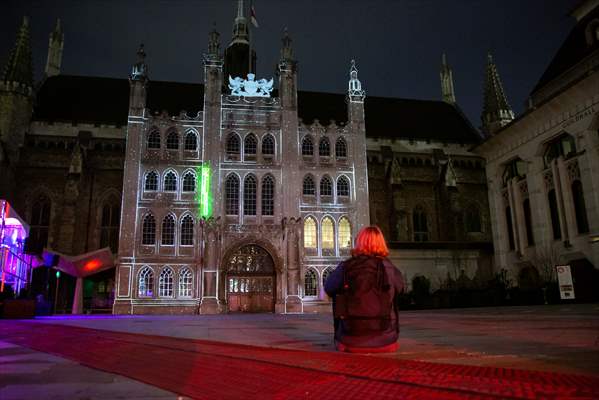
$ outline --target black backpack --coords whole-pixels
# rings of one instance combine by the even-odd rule
[[[389,282],[382,259],[377,259],[376,263],[367,257],[360,257],[350,260],[343,265],[344,270],[342,290],[336,294],[335,299],[334,317],[342,320],[348,335],[365,335],[385,331],[389,329],[391,322],[390,316],[393,304],[393,297],[390,292]]]

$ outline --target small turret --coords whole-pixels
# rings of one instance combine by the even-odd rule
[[[287,28],[285,28],[284,33],[282,40],[282,46],[280,54],[280,58],[281,62],[285,61],[286,62],[294,61],[294,58],[292,44],[292,40],[289,35],[288,32]]]
[[[56,25],[54,31],[50,34],[49,41],[48,54],[47,61],[45,69],[45,77],[49,77],[54,76],[60,74],[64,41],[64,34],[61,25],[60,19],[57,19]]]
[[[216,24],[214,24],[213,30],[209,34],[208,47],[208,51],[205,56],[212,60],[219,58],[220,48],[220,35],[216,29]]]
[[[256,54],[251,45],[249,25],[245,13],[245,8],[243,0],[237,0],[237,11],[233,26],[233,34],[231,42],[224,51],[224,57],[225,61],[224,68],[224,75],[227,79],[230,76],[234,78],[237,77],[245,78],[248,73],[256,73]]]
[[[483,111],[481,116],[483,133],[487,135],[491,135],[514,119],[514,114],[508,102],[505,94],[502,85],[496,66],[493,61],[492,54],[488,52],[486,72],[486,78],[484,90],[484,98]]]
[[[348,85],[348,96],[351,102],[363,102],[365,97],[365,92],[362,88],[360,80],[358,78],[358,71],[355,64],[355,60],[351,59],[350,75],[350,79]]]
[[[142,116],[146,103],[146,85],[148,81],[148,68],[145,62],[146,55],[143,44],[141,44],[137,52],[137,62],[132,66],[132,70],[129,78],[130,84],[130,92],[129,115]]]
[[[447,63],[446,56],[444,52],[442,56],[442,61],[440,73],[441,87],[442,96],[442,100],[450,104],[455,104],[456,102],[452,72],[451,68]]]

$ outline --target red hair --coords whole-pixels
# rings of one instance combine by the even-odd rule
[[[362,255],[373,256],[386,257],[390,254],[382,232],[378,226],[369,226],[361,229],[358,234],[355,240],[355,246],[351,252],[352,256],[358,256]]]

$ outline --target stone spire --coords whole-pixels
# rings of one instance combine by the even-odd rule
[[[245,14],[244,4],[243,0],[238,0],[237,9],[237,14],[234,23],[233,32],[232,43],[245,43],[249,44],[249,34],[247,20]]]
[[[358,71],[356,67],[355,60],[351,60],[350,75],[350,79],[348,85],[348,96],[351,102],[363,102],[365,96],[365,92],[362,88],[360,80],[358,78]]]
[[[483,111],[481,116],[483,132],[487,135],[491,135],[514,119],[514,113],[509,105],[502,86],[496,66],[493,61],[491,53],[489,51],[486,70],[486,78],[484,90],[484,100]]]
[[[16,82],[31,87],[33,86],[33,73],[31,51],[29,25],[29,18],[24,16],[23,21],[18,33],[15,45],[9,56],[8,61],[3,71],[2,80],[5,82]]]
[[[447,63],[446,56],[444,52],[442,55],[442,62],[440,72],[440,76],[442,97],[443,101],[444,101],[450,104],[455,104],[456,102],[452,72],[451,67]]]
[[[54,31],[50,34],[47,61],[45,69],[45,76],[48,77],[54,76],[60,74],[64,41],[64,34],[61,25],[60,19],[57,19],[56,24]]]
[[[280,60],[283,62],[287,62],[294,61],[294,58],[292,44],[292,40],[289,36],[287,28],[285,28],[284,33],[282,40],[281,56]]]
[[[132,70],[130,77],[132,81],[138,80],[142,81],[146,81],[148,77],[147,72],[148,74],[148,69],[145,63],[145,59],[146,55],[144,48],[144,44],[140,44],[140,46],[137,52],[137,62],[133,65]]]
[[[220,35],[217,31],[216,29],[216,25],[215,23],[213,29],[209,34],[208,47],[208,51],[207,56],[211,59],[218,59],[220,50]]]

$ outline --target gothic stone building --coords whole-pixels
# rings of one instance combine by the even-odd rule
[[[303,92],[297,89],[297,69],[288,35],[284,36],[272,96],[237,95],[228,75],[254,81],[255,52],[250,56],[248,25],[240,1],[231,42],[221,58],[218,33],[211,32],[204,62],[204,84],[153,81],[149,79],[143,47],[128,80],[59,74],[64,34],[59,24],[52,34],[44,79],[33,86],[28,22],[24,21],[3,73],[0,94],[1,159],[0,196],[8,198],[31,225],[30,251],[46,248],[65,255],[81,255],[110,246],[117,266],[95,283],[94,299],[101,293],[116,313],[211,313],[232,311],[309,312],[331,308],[321,286],[329,271],[347,256],[357,229],[370,223],[379,224],[389,239],[393,259],[408,279],[417,274],[428,275],[437,286],[449,275],[489,276],[490,231],[483,160],[467,150],[481,139],[456,105],[450,68],[443,61],[441,76],[444,102],[366,97],[352,62],[347,94]]]
[[[599,267],[599,72],[599,1],[582,1],[572,14],[576,19],[576,24],[551,62],[530,95],[529,107],[522,115],[515,119],[506,99],[494,64],[489,60],[483,119],[487,139],[474,150],[486,158],[496,268],[507,270],[514,279],[555,281],[555,265],[569,264],[573,270],[575,282],[580,288],[577,298],[590,299],[597,288],[588,287],[592,281],[593,268]]]

